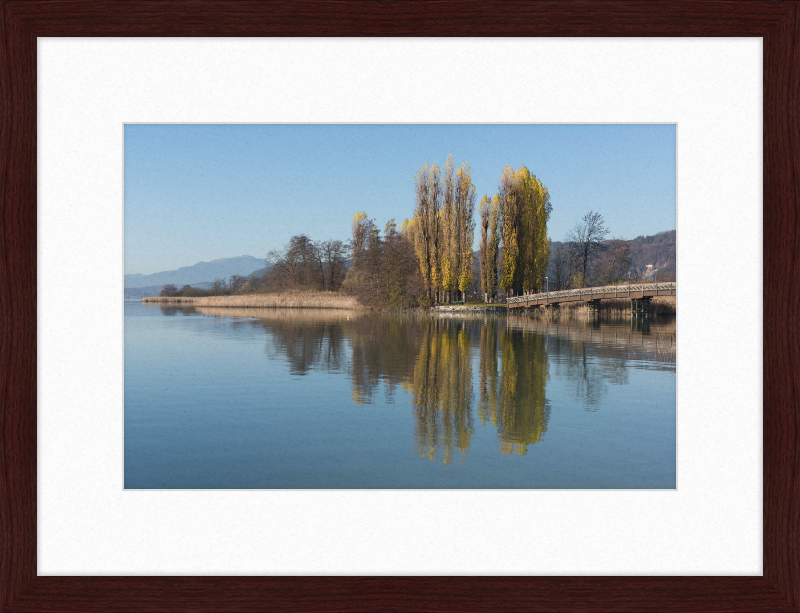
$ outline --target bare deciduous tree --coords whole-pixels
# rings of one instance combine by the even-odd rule
[[[228,285],[229,291],[233,294],[240,290],[247,280],[245,276],[236,274],[233,274],[229,279]]]
[[[394,220],[390,220],[386,225],[383,237],[371,221],[369,234],[360,258],[354,261],[342,286],[344,291],[356,295],[361,303],[369,306],[399,308],[416,305],[424,288],[411,236],[398,231]]]
[[[552,249],[550,257],[548,280],[548,289],[551,291],[570,289],[572,279],[574,272],[569,252],[568,245],[560,244]]]
[[[211,288],[215,295],[227,294],[228,290],[227,284],[225,279],[217,277],[214,281]]]
[[[351,243],[342,240],[313,241],[305,234],[293,236],[283,248],[270,251],[266,256],[268,271],[264,278],[251,285],[255,287],[267,287],[271,285],[280,289],[299,288],[310,288],[334,291],[339,289],[347,271],[346,261],[351,249]],[[359,219],[362,214],[358,214],[354,220],[354,230],[363,231],[364,237],[356,242],[362,245],[357,259],[366,252],[367,232],[368,223]],[[244,291],[251,291],[250,283]]]
[[[597,266],[596,274],[598,282],[603,285],[612,285],[629,278],[632,269],[631,250],[630,245],[625,241],[621,239],[612,239],[606,243],[606,250],[600,257]]]
[[[328,240],[318,244],[319,255],[323,270],[323,289],[335,291],[339,289],[346,273],[345,261],[349,250],[349,246],[346,242],[339,240]]]
[[[296,262],[286,257],[286,250],[273,249],[266,254],[265,258],[271,279],[279,285],[284,286],[295,276],[295,272]]]
[[[323,283],[323,273],[318,245],[305,234],[292,236],[288,244],[281,250],[271,250],[266,257],[268,263],[271,267],[271,275],[276,284],[285,288],[296,287],[306,287],[310,286],[317,287]]]
[[[576,270],[579,275],[578,284],[582,287],[586,287],[587,279],[591,274],[592,269],[599,258],[607,248],[605,237],[608,233],[603,216],[599,213],[590,211],[578,222],[567,237],[569,252],[576,266]]]

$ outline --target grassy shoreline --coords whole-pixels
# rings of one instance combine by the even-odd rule
[[[305,291],[288,291],[278,293],[250,294],[227,296],[195,297],[146,297],[141,299],[142,303],[228,308],[301,308],[363,310],[374,310],[360,304],[355,297],[335,292]],[[559,309],[534,308],[530,309],[508,310],[509,314],[525,314],[529,316],[551,318],[561,316],[572,317],[586,313],[586,303],[564,303]],[[443,304],[438,307],[419,307],[401,310],[444,312],[492,311],[497,312],[506,310],[506,304],[469,303],[465,305],[453,305]],[[622,299],[602,300],[600,314],[616,316],[628,315],[630,310],[630,301]],[[676,297],[657,297],[652,300],[652,315],[676,315]]]

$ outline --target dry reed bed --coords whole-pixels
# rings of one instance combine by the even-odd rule
[[[141,302],[150,303],[175,304],[189,304],[199,307],[271,308],[310,308],[333,309],[349,309],[354,310],[363,308],[354,297],[331,292],[308,291],[302,292],[289,291],[281,293],[202,297],[151,297],[143,298]]]
[[[300,322],[315,322],[319,321],[340,323],[349,320],[355,321],[359,317],[365,314],[364,310],[333,309],[315,308],[262,308],[210,307],[198,306],[195,311],[213,317],[231,317],[252,318],[277,321]]]

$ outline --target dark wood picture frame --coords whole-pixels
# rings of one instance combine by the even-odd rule
[[[0,611],[236,611],[287,610],[634,611],[798,611],[800,606],[800,455],[798,451],[800,394],[800,8],[797,1],[612,0],[585,2],[496,2],[489,0],[402,2],[313,1],[95,0],[2,0],[0,171],[0,446],[0,523],[3,527],[0,554]],[[35,312],[37,280],[37,36],[254,36],[763,36],[763,548],[763,577],[140,577],[37,577],[37,333]]]

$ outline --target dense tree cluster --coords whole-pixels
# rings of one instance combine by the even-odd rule
[[[481,223],[480,253],[481,257],[481,288],[485,301],[491,301],[500,289],[507,295],[543,291],[550,257],[550,241],[548,237],[547,226],[552,210],[549,192],[539,179],[523,165],[517,171],[508,165],[503,171],[498,182],[498,193],[491,198],[484,194],[479,208]]]
[[[312,241],[306,234],[294,235],[283,249],[270,251],[266,258],[269,270],[258,285],[261,287],[281,289],[309,289],[337,291],[340,287],[346,273],[346,262],[350,249],[348,244],[340,240]]]
[[[475,189],[471,179],[471,170],[468,164],[462,164],[457,170],[450,155],[443,171],[435,164],[425,164],[415,177],[415,190],[416,204],[413,218],[404,223],[403,232],[413,244],[428,298],[436,302],[453,299],[458,291],[465,300],[465,292],[471,286],[473,273],[472,248],[474,236]]]
[[[501,288],[512,295],[527,292],[538,292],[543,285],[549,258],[549,242],[547,234],[547,225],[552,209],[548,190],[543,185],[524,165],[515,171],[509,166],[504,169],[499,181],[500,235],[502,243],[502,255],[500,279]]]
[[[547,187],[523,165],[517,170],[507,166],[498,181],[498,193],[491,197],[484,195],[478,208],[480,223],[480,260],[473,258],[475,231],[476,193],[470,166],[464,162],[456,168],[451,155],[442,169],[435,163],[425,163],[415,177],[415,204],[413,217],[404,221],[399,229],[391,219],[381,232],[364,211],[353,217],[350,240],[315,241],[305,234],[293,235],[288,244],[267,254],[265,275],[233,276],[229,280],[217,279],[209,290],[165,286],[161,296],[184,295],[217,295],[290,290],[343,291],[356,296],[367,306],[400,308],[467,299],[467,292],[476,295],[480,290],[484,301],[493,301],[501,290],[506,294],[542,291],[551,255],[547,227],[552,208]],[[613,258],[602,270],[605,276],[611,278],[625,265]],[[589,250],[582,261],[582,283],[597,251]],[[577,251],[572,250],[565,260],[571,266],[578,262]],[[565,264],[564,275],[572,274]]]
[[[364,305],[376,307],[403,308],[418,305],[423,286],[422,278],[415,259],[413,246],[406,233],[397,229],[395,220],[390,220],[386,225],[382,236],[374,222],[368,218],[365,212],[359,212],[354,217],[352,227],[352,264],[342,285],[343,290],[358,297],[359,301]]]

